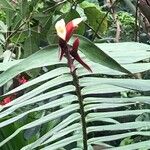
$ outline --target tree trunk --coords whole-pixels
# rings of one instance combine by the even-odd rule
[[[150,24],[150,0],[140,0],[139,3],[139,7],[144,16],[146,17]]]

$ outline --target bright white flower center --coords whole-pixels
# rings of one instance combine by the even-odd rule
[[[64,40],[65,40],[66,36],[66,25],[64,19],[59,20],[55,25],[55,28],[57,32],[57,35]]]

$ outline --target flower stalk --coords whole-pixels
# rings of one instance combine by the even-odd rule
[[[73,83],[76,89],[76,94],[78,98],[80,109],[80,111],[83,135],[83,149],[86,150],[88,149],[87,142],[87,132],[86,121],[85,119],[86,115],[84,109],[83,98],[81,92],[81,88],[79,84],[79,80],[77,75],[76,73],[76,69],[74,64],[73,64],[75,60],[79,62],[82,66],[91,72],[92,72],[91,68],[82,60],[78,53],[78,49],[80,41],[79,38],[76,38],[74,41],[72,46],[68,44],[68,42],[70,39],[73,33],[78,26],[78,25],[82,20],[81,18],[77,18],[71,21],[66,25],[63,19],[62,19],[56,23],[55,27],[57,32],[58,37],[59,37],[60,55],[59,59],[61,60],[64,57],[66,57],[68,64],[68,66],[70,69],[71,74],[73,78]]]
[[[83,148],[84,150],[88,150],[87,139],[88,141],[87,132],[87,128],[86,119],[85,121],[86,115],[84,109],[83,98],[81,92],[81,88],[79,84],[79,80],[77,74],[76,75],[76,70],[74,70],[71,74],[73,78],[73,83],[76,88],[76,92],[78,99],[80,107],[80,111],[82,126],[83,141]]]

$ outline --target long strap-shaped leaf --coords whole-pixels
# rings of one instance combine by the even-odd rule
[[[101,64],[108,67],[119,71],[122,72],[129,74],[133,74],[132,73],[123,67],[116,61],[108,55],[98,47],[92,42],[86,38],[80,35],[74,35],[74,37],[79,37],[80,39],[79,51],[80,49],[85,55],[85,56],[94,62]],[[74,38],[73,39],[74,41]]]
[[[38,68],[40,67],[53,65],[58,64],[64,64],[64,62],[59,62],[58,57],[58,46],[50,46],[48,47],[47,47],[35,53],[22,61],[18,63],[1,74],[0,75],[0,87],[10,80],[11,79],[20,73],[31,69]]]
[[[40,125],[52,120],[53,120],[64,115],[74,111],[78,109],[79,108],[78,104],[73,104],[71,105],[70,105],[66,107],[52,113],[47,115],[48,116],[45,116],[42,118],[36,120],[30,123],[25,125],[18,129],[11,135],[5,139],[1,142],[0,143],[0,147],[6,143],[14,137],[19,133],[24,130]]]

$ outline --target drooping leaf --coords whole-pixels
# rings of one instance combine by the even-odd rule
[[[123,67],[117,62],[103,51],[99,48],[92,42],[86,38],[82,36],[78,35],[74,35],[74,36],[73,40],[75,37],[79,37],[80,41],[79,50],[81,50],[85,56],[94,62],[98,63],[113,69],[126,73],[131,74],[128,70]]]

